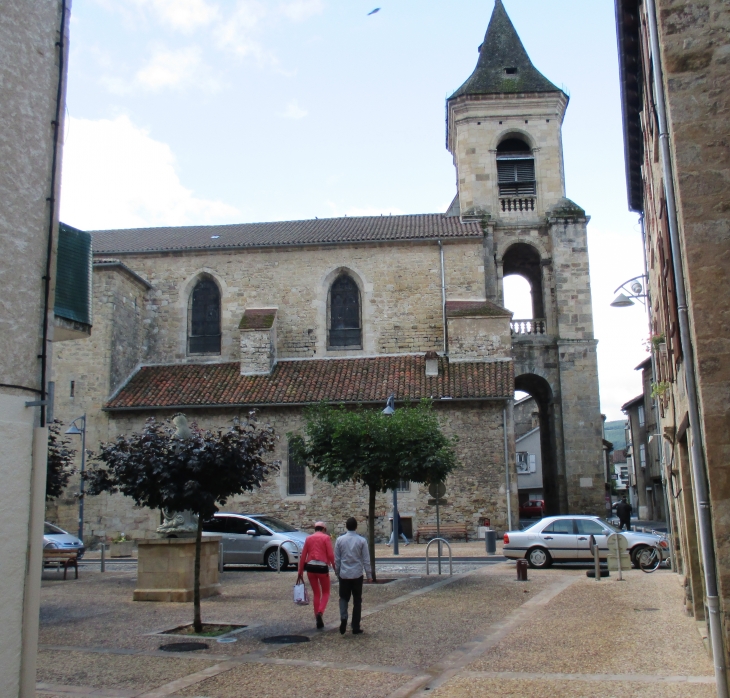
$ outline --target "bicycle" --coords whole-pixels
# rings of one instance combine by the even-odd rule
[[[643,550],[638,554],[637,559],[640,569],[646,573],[651,573],[660,567],[663,561],[663,553],[661,543],[661,541],[654,544],[651,548],[647,548]]]

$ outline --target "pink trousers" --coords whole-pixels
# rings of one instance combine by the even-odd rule
[[[327,606],[330,595],[330,578],[329,573],[313,573],[308,571],[307,574],[313,593],[313,607],[315,615],[323,614]]]

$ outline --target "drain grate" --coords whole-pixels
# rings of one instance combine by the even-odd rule
[[[309,642],[310,638],[305,636],[295,635],[282,635],[278,636],[274,636],[262,639],[263,642],[269,644],[291,644]]]
[[[160,645],[159,649],[168,652],[187,652],[208,649],[208,645],[206,643],[198,642],[183,642],[179,643],[172,643]]]

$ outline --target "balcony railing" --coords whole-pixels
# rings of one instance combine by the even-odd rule
[[[542,335],[546,334],[546,323],[545,319],[533,319],[519,320],[511,320],[511,335]]]
[[[526,212],[535,210],[535,197],[500,197],[500,206],[502,212]]]

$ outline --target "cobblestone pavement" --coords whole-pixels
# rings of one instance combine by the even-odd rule
[[[246,625],[229,644],[206,638],[207,650],[182,654],[160,651],[160,646],[186,638],[154,634],[192,621],[192,604],[134,603],[135,571],[97,572],[83,569],[80,579],[63,582],[46,572],[43,582],[37,695],[46,697],[171,698],[340,698],[454,698],[520,696],[539,698],[623,696],[709,697],[714,695],[713,669],[694,621],[683,614],[683,591],[678,577],[665,569],[649,575],[636,570],[625,573],[626,581],[587,579],[584,570],[554,568],[530,572],[530,582],[516,582],[514,563],[497,561],[490,564],[459,564],[453,577],[406,574],[411,565],[383,565],[378,574],[397,581],[364,587],[363,635],[338,634],[337,584],[325,616],[326,630],[315,630],[311,607],[296,607],[290,599],[295,572],[277,574],[251,568],[224,572],[223,595],[203,601],[203,621]],[[302,635],[310,641],[289,645],[263,643],[263,638],[287,634]]]

